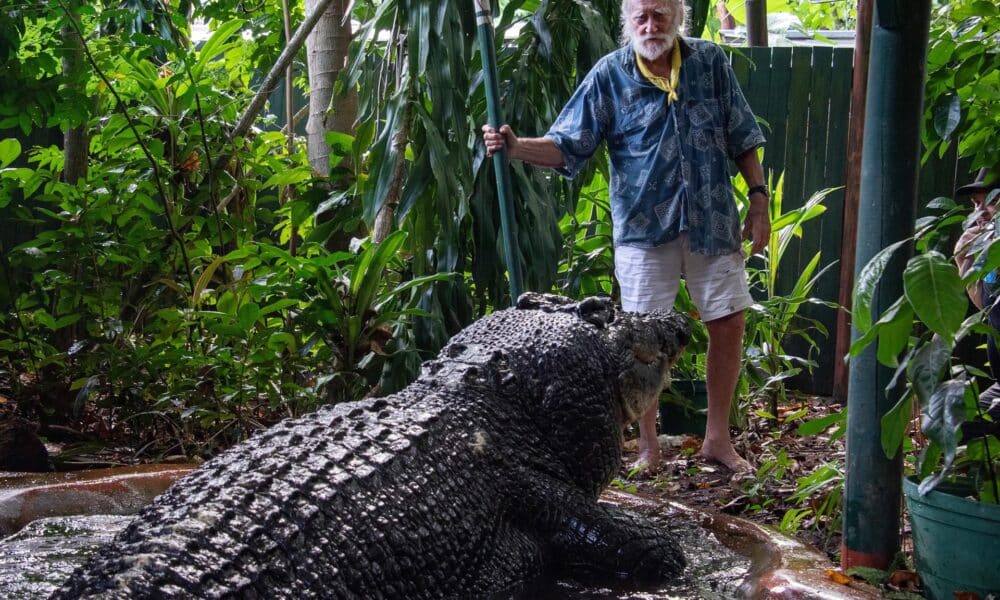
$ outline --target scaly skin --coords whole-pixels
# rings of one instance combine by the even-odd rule
[[[641,316],[616,311],[605,299],[589,299],[577,304],[555,296],[525,294],[515,308],[487,316],[457,335],[413,384],[393,396],[338,405],[283,422],[216,457],[166,491],[114,540],[73,575],[53,598],[469,598],[509,590],[547,568],[598,573],[642,583],[659,583],[681,573],[684,557],[668,534],[642,520],[596,500],[620,467],[623,426],[655,401],[688,337],[687,323],[676,312]]]

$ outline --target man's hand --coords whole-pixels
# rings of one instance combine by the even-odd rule
[[[771,227],[767,205],[767,198],[762,195],[758,198],[751,198],[743,230],[742,236],[744,240],[752,240],[752,254],[757,254],[763,251],[769,241],[771,233]]]
[[[517,137],[509,125],[502,125],[498,130],[487,124],[482,126],[483,137],[487,158],[498,152],[505,149],[509,160],[520,160],[536,166],[558,168],[565,165],[562,153],[551,139],[544,137]]]
[[[975,248],[977,238],[983,234],[982,225],[978,222],[971,226],[961,235],[954,248],[954,259],[960,276],[964,278],[974,265],[976,255]],[[981,281],[973,281],[967,285],[966,290],[970,299],[977,308],[983,309],[981,286]]]
[[[487,157],[491,157],[495,153],[506,149],[508,152],[508,158],[517,158],[516,155],[518,144],[518,139],[509,125],[502,125],[498,130],[487,124],[482,126],[483,138],[486,150]]]
[[[981,235],[982,226],[977,223],[968,228],[960,237],[956,243],[954,249],[954,255],[960,276],[964,277],[971,268],[975,259],[974,244],[977,238]]]

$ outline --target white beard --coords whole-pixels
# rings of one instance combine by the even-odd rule
[[[668,52],[673,48],[676,36],[673,34],[659,34],[659,35],[643,38],[632,36],[632,45],[635,51],[646,60],[651,62],[656,60],[666,52]]]

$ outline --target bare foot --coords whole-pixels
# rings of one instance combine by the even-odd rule
[[[696,455],[706,460],[720,464],[735,473],[748,473],[754,471],[752,465],[738,454],[733,447],[732,444],[727,442],[726,444],[710,445],[704,442],[701,449]]]
[[[661,455],[661,451],[658,441],[654,438],[650,444],[647,439],[640,438],[638,459],[632,464],[632,471],[645,471],[649,473],[655,473],[660,469]]]

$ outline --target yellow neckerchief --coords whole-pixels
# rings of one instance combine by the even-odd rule
[[[636,52],[636,60],[640,73],[658,88],[666,92],[668,96],[668,102],[676,101],[678,98],[677,90],[681,63],[681,53],[680,49],[679,38],[675,38],[671,56],[671,68],[669,77],[661,77],[651,72],[640,55]]]

